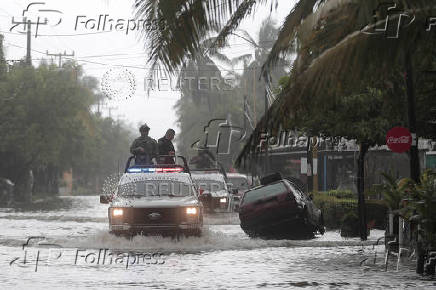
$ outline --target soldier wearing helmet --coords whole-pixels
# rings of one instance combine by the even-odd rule
[[[130,148],[130,152],[135,156],[135,165],[151,165],[156,162],[156,158],[158,157],[158,148],[156,140],[148,136],[150,129],[147,124],[143,124],[139,129],[141,136],[134,140]]]

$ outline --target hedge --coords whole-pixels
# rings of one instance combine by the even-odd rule
[[[322,210],[324,218],[325,226],[330,229],[340,229],[342,221],[345,215],[351,212],[357,213],[357,199],[353,198],[349,198],[351,193],[355,198],[355,196],[352,192],[340,191],[333,191],[325,193],[322,192],[314,194],[314,202],[316,206]],[[367,223],[370,228],[385,229],[386,221],[387,208],[381,200],[366,200]],[[347,198],[338,198],[338,196],[343,197],[349,197]]]

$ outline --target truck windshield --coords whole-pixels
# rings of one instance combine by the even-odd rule
[[[149,180],[145,181],[140,181],[127,183],[119,186],[118,189],[118,196],[144,196],[148,197],[163,196],[177,197],[190,196],[194,195],[194,190],[191,184],[176,181],[160,180]]]
[[[284,184],[283,182],[279,182],[269,185],[265,186],[246,192],[243,198],[242,204],[245,204],[250,203],[263,198],[270,197],[287,192],[288,190]]]

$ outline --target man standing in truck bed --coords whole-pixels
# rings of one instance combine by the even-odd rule
[[[168,129],[164,137],[163,137],[158,140],[158,144],[159,154],[162,157],[159,157],[159,163],[162,164],[174,164],[175,162],[174,157],[167,156],[169,155],[174,156],[175,154],[175,150],[172,141],[173,140],[175,135],[175,131],[172,129]]]
[[[147,124],[143,124],[139,129],[141,136],[134,140],[130,148],[130,152],[135,156],[135,165],[151,165],[155,163],[158,156],[158,148],[156,140],[148,136],[150,129]]]

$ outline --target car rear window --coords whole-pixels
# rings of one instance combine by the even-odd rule
[[[245,204],[253,202],[260,199],[277,195],[289,191],[283,182],[278,182],[273,184],[272,184],[262,187],[246,192],[243,199],[242,204]]]
[[[230,177],[228,178],[230,185],[231,183],[233,188],[244,189],[249,189],[250,185],[249,181],[247,178],[239,177]]]
[[[302,192],[295,187],[292,183],[287,180],[285,181],[290,188],[291,188],[291,192],[292,190],[294,196],[297,201],[298,202],[302,202],[304,201],[303,194]]]
[[[196,180],[194,181],[199,187],[200,188],[206,191],[213,192],[222,191],[220,190],[225,190],[225,183],[217,180],[211,180],[199,179],[201,180]]]

